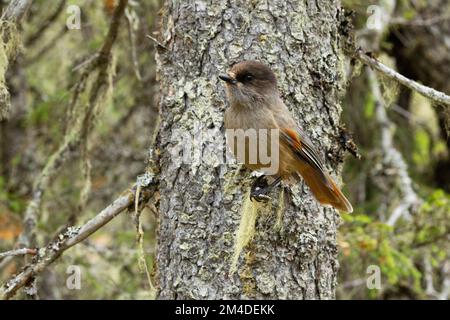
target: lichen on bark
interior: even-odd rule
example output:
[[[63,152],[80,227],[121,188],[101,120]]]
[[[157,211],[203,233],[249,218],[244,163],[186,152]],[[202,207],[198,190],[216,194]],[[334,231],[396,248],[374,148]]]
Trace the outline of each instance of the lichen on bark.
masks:
[[[6,83],[6,73],[9,65],[11,61],[15,59],[20,49],[20,37],[15,24],[12,22],[5,20],[0,20],[0,120],[7,119],[11,107],[10,96]]]
[[[339,1],[333,0],[297,1],[293,0],[255,1],[185,1],[167,0],[162,15],[161,36],[157,57],[158,75],[160,83],[160,130],[157,141],[160,157],[160,206],[157,263],[158,269],[157,279],[160,299],[217,299],[230,298],[329,299],[334,297],[338,265],[337,258],[336,232],[339,216],[335,210],[320,206],[302,182],[279,198],[280,188],[273,193],[273,202],[268,213],[257,215],[253,237],[238,258],[236,273],[229,273],[235,246],[235,233],[240,223],[242,208],[251,181],[248,170],[240,170],[237,175],[238,165],[222,164],[211,154],[216,144],[224,142],[223,115],[226,105],[224,89],[217,76],[235,62],[251,59],[262,61],[270,66],[278,77],[281,95],[299,123],[309,134],[334,177],[339,171],[339,164],[327,159],[328,152],[338,152],[340,156],[331,159],[342,159],[343,149],[330,147],[338,144],[338,127],[341,108],[338,100],[345,82],[338,29]],[[175,132],[182,131],[194,137],[208,130],[216,132],[217,141],[194,140],[203,161],[184,163],[172,153],[183,145],[177,140]]]

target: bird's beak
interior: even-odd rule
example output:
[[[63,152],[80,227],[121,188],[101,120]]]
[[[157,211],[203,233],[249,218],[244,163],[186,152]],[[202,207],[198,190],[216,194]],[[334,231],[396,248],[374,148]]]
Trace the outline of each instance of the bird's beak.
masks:
[[[238,81],[234,79],[227,75],[223,74],[218,76],[220,77],[219,78],[224,81],[230,84],[236,84],[237,82]]]

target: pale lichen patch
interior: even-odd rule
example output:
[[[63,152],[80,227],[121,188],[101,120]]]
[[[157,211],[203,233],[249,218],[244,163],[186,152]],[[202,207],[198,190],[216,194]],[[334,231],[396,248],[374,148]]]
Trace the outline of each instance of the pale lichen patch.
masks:
[[[274,229],[278,231],[280,231],[282,226],[282,220],[285,207],[284,200],[285,202],[284,193],[284,188],[281,188],[280,194],[279,195],[277,208],[276,213],[276,221],[274,225]]]
[[[254,236],[256,219],[258,214],[258,211],[260,204],[250,201],[250,191],[244,198],[244,202],[242,207],[241,218],[236,234],[235,241],[234,249],[231,262],[230,273],[233,274],[237,269],[237,265],[239,257],[242,251],[245,247],[251,240]]]
[[[14,23],[5,20],[1,20],[0,23],[0,120],[8,117],[8,114],[11,107],[10,100],[10,96],[6,85],[6,81],[5,77],[10,61],[14,59],[17,55],[20,49],[20,37],[16,27]]]
[[[259,290],[264,294],[270,294],[274,291],[275,287],[275,279],[273,275],[271,274],[266,273],[262,273],[262,274],[256,276],[256,283]]]

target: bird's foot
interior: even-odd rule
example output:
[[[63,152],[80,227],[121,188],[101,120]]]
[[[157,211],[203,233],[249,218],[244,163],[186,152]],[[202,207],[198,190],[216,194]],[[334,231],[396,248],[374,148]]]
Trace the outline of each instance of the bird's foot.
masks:
[[[264,176],[261,176],[256,179],[253,183],[251,187],[250,195],[250,199],[251,201],[255,200],[258,202],[266,202],[270,200],[271,198],[267,195],[270,191],[270,189],[266,179]]]

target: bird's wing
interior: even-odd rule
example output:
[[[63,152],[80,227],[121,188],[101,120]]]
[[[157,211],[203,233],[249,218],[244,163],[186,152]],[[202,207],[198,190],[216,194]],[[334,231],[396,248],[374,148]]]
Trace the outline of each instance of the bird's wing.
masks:
[[[321,178],[325,184],[331,186],[322,162],[317,152],[313,146],[311,141],[301,129],[297,128],[293,129],[289,128],[280,128],[280,135],[281,141],[283,141],[289,145],[294,153],[300,160],[305,162],[313,168],[319,173]]]

